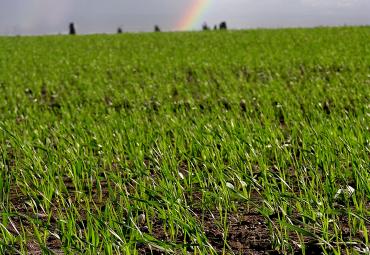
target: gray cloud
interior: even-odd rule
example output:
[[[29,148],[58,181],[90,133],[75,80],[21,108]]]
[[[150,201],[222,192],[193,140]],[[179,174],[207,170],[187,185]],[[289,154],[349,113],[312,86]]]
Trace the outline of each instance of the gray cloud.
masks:
[[[151,31],[155,23],[160,25],[163,30],[175,30],[178,23],[194,0],[107,0],[103,1],[98,0],[0,0],[0,34],[44,34],[66,32],[67,24],[71,21],[76,22],[79,33],[110,32],[115,32],[118,26],[122,26],[125,31]],[[198,29],[205,20],[211,25],[218,23],[223,20],[228,21],[230,27],[237,28],[276,27],[314,26],[325,25],[361,25],[370,24],[370,16],[368,12],[370,5],[370,0],[235,0],[214,0],[197,24]]]

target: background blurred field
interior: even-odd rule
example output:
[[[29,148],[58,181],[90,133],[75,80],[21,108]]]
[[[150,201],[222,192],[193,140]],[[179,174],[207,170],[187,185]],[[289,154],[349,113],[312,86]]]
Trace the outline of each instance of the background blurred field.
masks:
[[[75,36],[19,37],[0,37],[0,254],[144,254],[222,254],[360,254],[369,252],[370,200],[370,27],[345,27],[337,28],[232,31]]]

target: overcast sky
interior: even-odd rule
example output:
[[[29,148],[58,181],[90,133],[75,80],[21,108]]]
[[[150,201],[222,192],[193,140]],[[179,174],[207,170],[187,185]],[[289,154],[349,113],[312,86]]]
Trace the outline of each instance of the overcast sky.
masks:
[[[122,27],[124,31],[151,31],[156,23],[164,30],[176,30],[177,25],[195,0],[0,0],[0,34],[46,34],[65,33],[69,22],[75,21],[79,33],[114,33],[118,27]],[[211,0],[211,3],[193,29],[199,29],[205,20],[209,25],[213,25],[221,21],[226,20],[230,28],[287,27],[302,27],[344,25],[370,25],[370,0]]]

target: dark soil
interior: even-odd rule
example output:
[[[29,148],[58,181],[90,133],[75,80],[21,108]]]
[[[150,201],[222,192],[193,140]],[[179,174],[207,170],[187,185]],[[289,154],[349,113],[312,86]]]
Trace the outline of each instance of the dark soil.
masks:
[[[270,233],[264,218],[256,213],[243,211],[241,211],[228,217],[230,223],[227,236],[226,237],[226,243],[225,245],[224,231],[215,223],[218,219],[216,218],[217,213],[198,214],[197,218],[204,231],[205,236],[207,237],[209,242],[218,254],[222,254],[223,251],[232,252],[236,254],[250,254],[254,255],[271,254],[280,254],[273,250],[272,243],[270,239]],[[161,221],[157,221],[153,227],[154,230],[152,234],[156,239],[163,241],[170,241],[168,237],[166,236],[163,228],[163,224]],[[164,254],[163,251],[157,250],[148,245],[140,249],[141,254]],[[178,239],[178,243],[182,242],[183,238],[181,235]],[[191,245],[188,250],[190,253],[192,250]]]
[[[250,254],[254,255],[271,254],[276,255],[285,254],[274,249],[275,246],[271,237],[271,233],[267,223],[267,219],[258,212],[257,208],[247,209],[240,206],[237,212],[228,213],[228,228],[225,237],[225,230],[217,223],[221,222],[218,211],[208,211],[199,209],[199,204],[202,194],[201,192],[193,192],[191,196],[195,207],[192,211],[194,217],[198,223],[209,243],[215,250],[219,254]],[[28,198],[19,196],[20,192],[13,188],[11,196],[11,202],[14,211],[18,213],[8,218],[12,221],[7,230],[16,235],[21,226],[33,233],[32,227],[27,218],[28,217],[41,221],[43,226],[53,233],[58,233],[57,224],[57,220],[53,217],[49,219],[41,213],[36,215],[27,205]],[[141,231],[150,235],[157,240],[162,241],[171,245],[182,245],[185,239],[181,231],[175,243],[166,235],[165,224],[162,219],[152,219],[153,223],[153,230],[150,234],[146,226],[141,226]],[[350,230],[347,217],[343,216],[340,220],[340,224],[342,231],[343,239],[365,241],[361,233],[353,234]],[[62,247],[62,243],[56,236],[50,236],[47,241],[46,245],[50,252],[56,254],[64,254]],[[306,238],[306,250],[305,254],[321,254],[323,248],[314,239]],[[142,244],[138,243],[137,246],[140,254],[167,254],[159,249],[146,243]],[[26,246],[30,255],[42,254],[42,249],[34,237],[30,236],[29,240],[31,240]],[[290,254],[304,254],[296,244],[297,238],[294,232],[289,234],[291,247]],[[66,184],[69,194],[65,194],[73,200],[73,185],[70,180],[65,179]],[[104,196],[108,194],[108,182],[102,182],[103,191]],[[195,248],[191,246],[192,240],[187,240],[188,245],[184,248],[190,253]],[[187,176],[186,166],[182,166],[180,169],[183,175]],[[104,201],[95,201],[104,207]],[[299,215],[293,216],[292,217],[299,220]],[[84,215],[82,208],[81,217]],[[254,196],[257,201],[257,193]],[[59,206],[55,202],[53,206]],[[53,208],[56,213],[57,208]],[[370,233],[370,224],[368,230]],[[19,247],[10,247],[16,249]],[[85,219],[78,219],[82,221]],[[176,251],[177,247],[173,250]]]

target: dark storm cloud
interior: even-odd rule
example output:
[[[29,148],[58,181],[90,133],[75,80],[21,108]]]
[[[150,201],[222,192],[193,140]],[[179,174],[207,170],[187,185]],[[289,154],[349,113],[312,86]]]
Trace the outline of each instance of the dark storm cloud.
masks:
[[[68,23],[72,21],[76,22],[79,32],[85,33],[102,32],[114,32],[119,25],[126,31],[152,31],[154,24],[158,24],[164,30],[174,30],[193,0],[104,0],[0,0],[0,34],[37,34],[66,32]],[[226,19],[231,27],[238,28],[271,27],[285,27],[331,25],[353,25],[370,24],[370,16],[368,12],[370,5],[370,0],[234,0],[213,0],[199,22],[207,21],[211,25]]]

